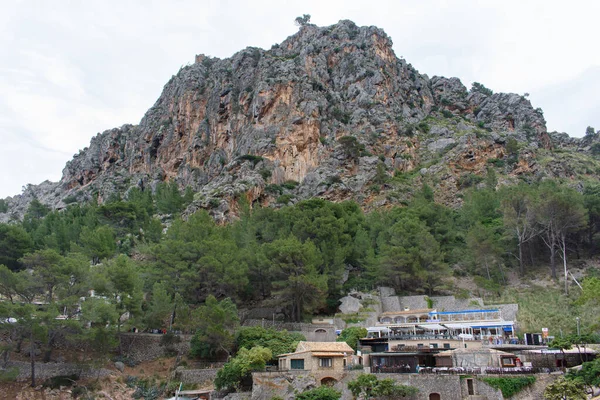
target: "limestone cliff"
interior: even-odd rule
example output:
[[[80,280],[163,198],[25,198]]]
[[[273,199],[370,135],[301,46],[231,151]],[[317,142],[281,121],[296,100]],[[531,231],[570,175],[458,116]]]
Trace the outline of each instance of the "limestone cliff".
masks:
[[[317,196],[333,200],[354,199],[367,209],[406,200],[414,187],[426,182],[433,187],[438,201],[448,204],[459,204],[457,193],[465,187],[461,177],[467,174],[483,175],[490,165],[489,160],[508,160],[493,164],[506,182],[518,175],[547,173],[536,160],[538,153],[553,147],[541,110],[535,110],[525,97],[515,94],[493,94],[484,88],[468,89],[456,78],[426,77],[393,53],[391,39],[377,27],[359,27],[349,20],[328,27],[304,26],[294,35],[269,50],[246,48],[226,60],[197,55],[193,64],[182,68],[165,86],[162,94],[137,125],[127,125],[106,131],[92,138],[90,145],[67,163],[60,182],[27,187],[23,194],[7,200],[14,217],[22,214],[33,195],[54,208],[64,207],[66,199],[83,201],[96,194],[101,202],[114,192],[125,193],[132,185],[151,189],[160,181],[174,180],[182,187],[190,186],[198,193],[188,212],[207,207],[217,218],[228,219],[234,213],[238,198],[245,196],[251,204],[270,205]],[[394,175],[409,174],[418,171],[407,185],[389,180]],[[506,148],[512,137],[518,142],[519,154]],[[9,214],[0,214],[4,221]]]

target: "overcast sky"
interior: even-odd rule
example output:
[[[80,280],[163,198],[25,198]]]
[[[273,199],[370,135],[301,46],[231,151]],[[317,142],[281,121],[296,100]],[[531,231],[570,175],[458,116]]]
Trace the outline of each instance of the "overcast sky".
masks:
[[[198,53],[224,58],[248,46],[267,48],[299,30],[293,22],[297,15],[312,14],[311,22],[321,26],[333,24],[342,19],[351,19],[359,25],[374,25],[384,29],[393,39],[395,53],[414,65],[422,74],[459,77],[468,88],[475,80],[497,92],[529,93],[532,105],[543,109],[548,128],[581,137],[589,124],[600,130],[600,63],[598,18],[600,11],[600,1],[490,1],[427,0],[363,1],[257,1],[168,1],[34,1],[2,0],[0,11],[0,198],[20,193],[22,185],[59,180],[65,163],[99,132],[128,123],[137,123],[159,95],[163,86],[181,66],[192,62]]]

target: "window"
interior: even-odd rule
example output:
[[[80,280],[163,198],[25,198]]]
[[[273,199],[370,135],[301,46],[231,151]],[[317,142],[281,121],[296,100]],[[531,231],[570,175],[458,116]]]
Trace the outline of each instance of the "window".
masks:
[[[304,368],[304,359],[291,359],[291,369],[296,369],[303,370]]]
[[[444,349],[450,349],[451,347],[450,348],[450,343],[444,343],[443,346]]]
[[[504,367],[514,367],[515,365],[514,359],[510,358],[502,358],[501,360],[503,368]]]
[[[425,346],[421,343],[419,343],[418,345],[417,343],[417,348],[420,349],[421,349]]]
[[[319,367],[326,368],[331,368],[332,366],[332,358],[319,358]]]

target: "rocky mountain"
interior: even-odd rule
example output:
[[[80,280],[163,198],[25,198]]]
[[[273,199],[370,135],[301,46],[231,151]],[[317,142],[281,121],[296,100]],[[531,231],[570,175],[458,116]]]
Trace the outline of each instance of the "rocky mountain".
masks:
[[[33,197],[56,209],[74,201],[84,201],[96,195],[101,202],[116,193],[125,194],[133,185],[149,189],[166,180],[177,182],[183,188],[189,186],[197,193],[188,212],[207,207],[216,218],[224,221],[235,215],[239,199],[243,196],[252,204],[264,206],[284,204],[315,196],[337,201],[353,198],[367,210],[404,201],[425,182],[433,188],[436,201],[459,206],[461,190],[480,181],[490,168],[496,172],[500,185],[520,178],[537,180],[547,176],[579,180],[597,176],[600,166],[589,151],[598,134],[580,140],[547,131],[541,108],[535,110],[524,95],[495,93],[477,83],[469,91],[459,79],[423,75],[392,51],[392,40],[378,27],[359,27],[349,20],[328,27],[302,26],[296,34],[268,50],[247,48],[224,60],[197,54],[194,63],[182,68],[165,86],[162,94],[137,125],[126,125],[106,131],[98,135],[64,167],[61,182],[27,186],[22,195],[6,199],[8,211],[0,215],[1,221],[20,217]]]

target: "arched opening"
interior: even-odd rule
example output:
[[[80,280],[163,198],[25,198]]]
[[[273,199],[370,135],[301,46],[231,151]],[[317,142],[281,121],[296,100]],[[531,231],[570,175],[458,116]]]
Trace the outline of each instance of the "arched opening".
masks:
[[[431,393],[429,396],[429,400],[441,400],[441,397],[439,393]]]
[[[325,334],[328,332],[324,329],[318,329],[314,331],[316,332],[314,333],[319,334]]]
[[[336,382],[337,384],[337,380],[331,377],[326,377],[322,379],[321,380],[321,385],[329,386],[333,386]]]

